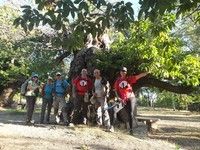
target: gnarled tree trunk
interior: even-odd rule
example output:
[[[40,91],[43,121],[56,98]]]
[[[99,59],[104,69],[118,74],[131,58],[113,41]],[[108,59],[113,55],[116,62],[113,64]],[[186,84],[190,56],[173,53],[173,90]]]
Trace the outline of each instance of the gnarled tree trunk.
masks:
[[[85,68],[87,69],[89,75],[91,76],[93,75],[93,71],[95,68],[96,67],[94,61],[95,63],[95,59],[96,53],[100,51],[96,48],[90,47],[92,48],[86,49],[84,49],[77,53],[76,56],[75,56],[73,61],[71,62],[69,74],[69,78],[72,79],[78,75],[79,75],[82,69]]]
[[[7,86],[3,87],[1,87],[2,91],[1,89],[0,96],[0,106],[5,107],[11,107],[11,106],[13,103],[14,102],[13,99],[14,96],[18,90],[18,89],[24,81],[25,79],[26,78],[22,77],[20,78],[14,82],[13,83],[9,83]]]
[[[0,102],[1,106],[6,107],[11,107],[11,106],[13,103],[13,98],[17,90],[15,87],[11,86],[5,88],[4,89],[1,93],[0,96]]]

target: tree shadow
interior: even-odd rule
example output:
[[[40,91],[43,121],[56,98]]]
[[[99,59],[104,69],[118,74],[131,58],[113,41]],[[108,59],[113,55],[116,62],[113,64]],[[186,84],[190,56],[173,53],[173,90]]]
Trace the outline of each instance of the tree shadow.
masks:
[[[158,128],[160,129],[153,134],[150,134],[149,137],[153,139],[159,139],[171,142],[177,144],[183,148],[196,150],[200,148],[200,130],[196,128],[190,128],[192,127],[187,128],[181,127],[161,127],[163,128]]]
[[[109,147],[104,145],[98,144],[90,144],[86,146],[85,147],[86,150],[88,147],[88,149],[97,150],[115,150],[117,149],[111,148]],[[74,147],[74,149],[81,150],[83,150],[84,148],[84,146],[76,146],[78,147]]]
[[[0,123],[10,124],[25,125],[26,111],[22,110],[24,111],[12,110],[7,110],[5,111],[0,111]],[[33,121],[34,119],[37,123],[38,121],[38,119],[40,114],[39,112],[35,112],[33,115]]]
[[[200,115],[194,116],[181,116],[183,117],[168,115],[167,116],[161,115],[146,115],[143,117],[157,118],[163,120],[178,121],[194,122],[200,122]],[[139,115],[137,116],[141,116],[143,115]]]

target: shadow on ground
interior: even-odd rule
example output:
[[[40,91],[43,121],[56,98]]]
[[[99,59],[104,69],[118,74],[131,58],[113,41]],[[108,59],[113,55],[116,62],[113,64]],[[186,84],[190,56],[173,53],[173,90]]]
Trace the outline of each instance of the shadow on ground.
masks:
[[[145,114],[145,117],[156,118],[158,118],[162,120],[162,121],[163,122],[159,123],[158,128],[153,134],[149,134],[149,137],[153,139],[159,139],[171,142],[172,143],[174,143],[182,148],[190,150],[199,150],[200,148],[200,116],[198,115],[188,115],[182,114],[184,115],[179,115],[173,114],[175,115],[167,114],[150,114],[152,115]],[[171,122],[172,120],[173,122],[173,123]],[[198,123],[199,121],[199,125]]]

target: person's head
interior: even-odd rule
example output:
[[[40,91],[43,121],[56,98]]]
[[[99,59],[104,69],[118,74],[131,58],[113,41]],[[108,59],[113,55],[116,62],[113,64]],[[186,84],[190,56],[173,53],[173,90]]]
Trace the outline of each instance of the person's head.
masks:
[[[57,72],[56,75],[56,80],[61,80],[62,76],[60,72]]]
[[[81,76],[83,77],[87,77],[87,69],[82,69],[81,72]]]
[[[101,74],[99,69],[95,69],[94,72],[94,76],[95,78],[99,78]]]
[[[126,67],[122,67],[120,70],[120,73],[121,77],[126,77],[127,72],[127,68]]]
[[[39,77],[38,74],[33,74],[32,76],[32,80],[35,82],[37,82]]]
[[[49,84],[51,84],[53,82],[53,78],[52,77],[48,77],[47,82]]]

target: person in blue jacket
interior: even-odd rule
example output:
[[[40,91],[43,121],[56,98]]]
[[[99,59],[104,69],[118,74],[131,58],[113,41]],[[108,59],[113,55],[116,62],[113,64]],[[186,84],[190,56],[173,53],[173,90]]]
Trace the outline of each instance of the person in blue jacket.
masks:
[[[54,109],[54,113],[56,121],[56,123],[59,123],[60,121],[60,115],[61,113],[64,121],[65,126],[66,125],[69,125],[69,123],[66,110],[65,107],[66,109],[66,105],[65,96],[66,96],[69,85],[69,84],[66,80],[62,79],[62,76],[60,72],[57,72],[56,75],[56,79],[54,83],[54,91],[53,89],[54,100],[53,105]],[[59,109],[60,108],[62,109]]]

